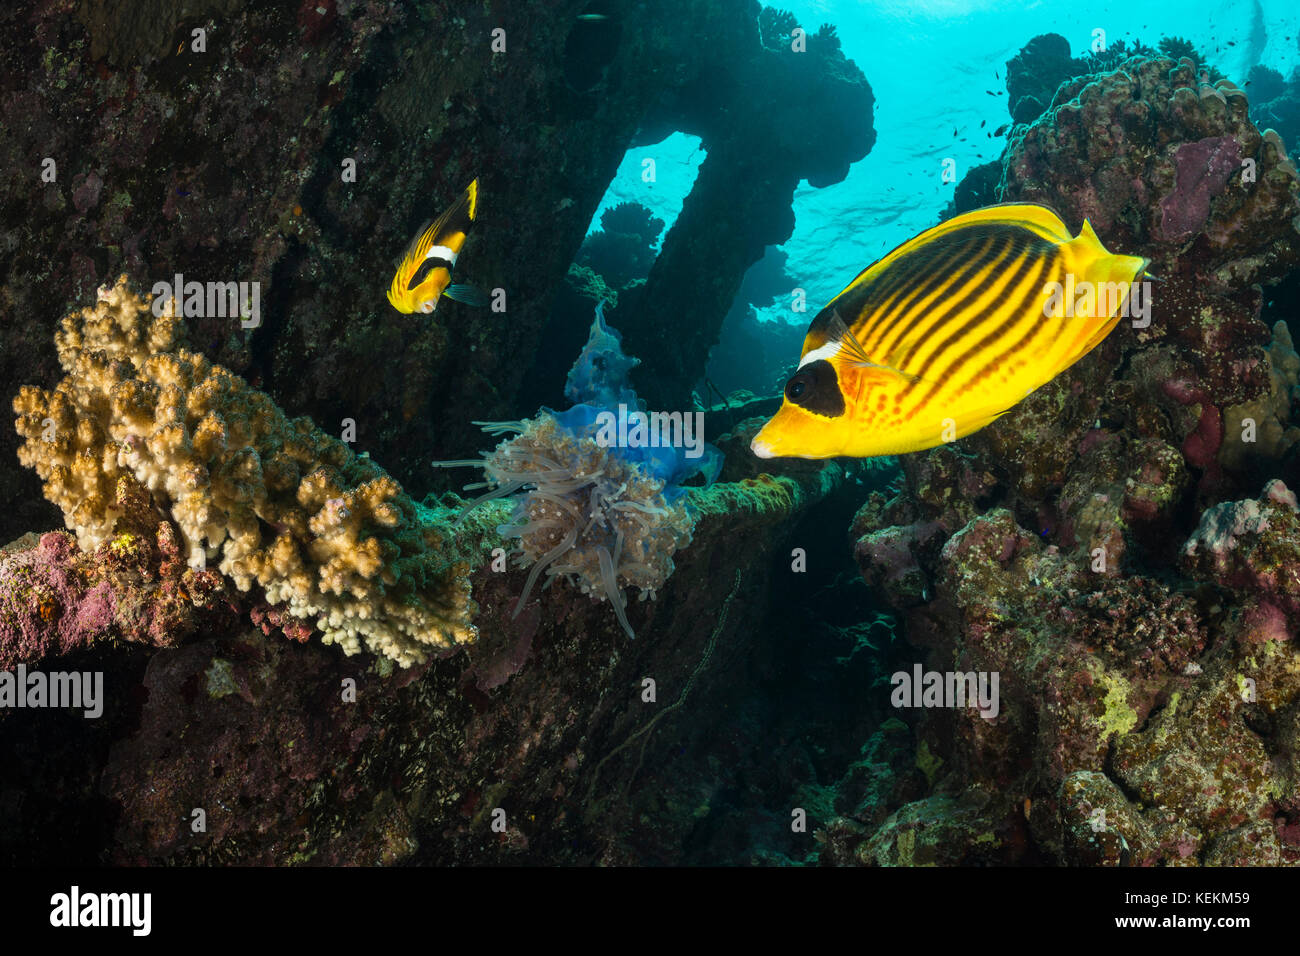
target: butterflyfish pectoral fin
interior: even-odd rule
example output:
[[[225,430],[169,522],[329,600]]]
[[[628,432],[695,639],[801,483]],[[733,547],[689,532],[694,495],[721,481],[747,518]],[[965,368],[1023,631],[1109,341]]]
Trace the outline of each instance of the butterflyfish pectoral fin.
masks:
[[[485,307],[489,301],[487,293],[472,284],[453,284],[443,291],[443,295],[461,303],[475,307]]]
[[[901,370],[889,364],[876,361],[869,357],[857,338],[840,316],[837,310],[832,311],[825,328],[829,340],[839,344],[840,350],[848,359],[850,366],[858,368],[870,368],[890,372],[912,382],[923,381],[920,377]]]

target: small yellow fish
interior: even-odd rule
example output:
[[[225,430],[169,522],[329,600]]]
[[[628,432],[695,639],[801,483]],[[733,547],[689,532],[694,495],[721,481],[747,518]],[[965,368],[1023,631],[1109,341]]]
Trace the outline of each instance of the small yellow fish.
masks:
[[[918,235],[866,269],[815,317],[804,340],[800,365],[786,385],[782,407],[754,438],[750,447],[757,457],[867,457],[923,450],[966,436],[987,425],[1095,348],[1118,322],[1129,293],[1145,270],[1147,259],[1108,253],[1086,220],[1076,238],[1053,211],[1037,204],[1012,204],[986,208],[955,217]]]
[[[470,285],[451,285],[451,272],[463,246],[469,226],[476,216],[478,183],[476,178],[454,203],[433,222],[421,230],[409,246],[388,290],[387,297],[397,310],[404,313],[432,313],[441,295],[473,305],[484,305],[487,299],[482,292]]]

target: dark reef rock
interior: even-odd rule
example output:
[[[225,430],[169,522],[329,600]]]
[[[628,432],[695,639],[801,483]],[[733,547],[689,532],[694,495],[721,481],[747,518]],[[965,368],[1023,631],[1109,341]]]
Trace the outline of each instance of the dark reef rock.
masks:
[[[645,286],[622,300],[620,320],[630,351],[645,358],[633,378],[652,407],[680,407],[689,399],[690,385],[697,381],[747,269],[762,258],[766,247],[786,242],[794,228],[791,198],[801,178],[816,188],[837,183],[846,176],[850,164],[866,155],[875,142],[873,93],[861,71],[844,57],[833,34],[808,37],[807,52],[792,52],[790,42],[733,57],[712,48],[708,57],[718,68],[703,71],[668,101],[657,129],[675,128],[701,137],[707,154],[680,215],[668,233]],[[664,315],[680,317],[670,334],[665,328]]]
[[[1006,63],[1006,84],[1009,98],[1008,103],[1013,123],[1030,123],[1043,113],[1051,103],[1056,90],[1063,82],[1076,75],[1075,64],[1068,41],[1059,34],[1049,33],[1032,38],[1014,58]]]
[[[1221,481],[1217,460],[1224,438],[1223,409],[1256,400],[1274,388],[1263,349],[1268,329],[1259,319],[1260,299],[1250,283],[1277,281],[1300,262],[1296,173],[1275,136],[1260,134],[1247,118],[1245,97],[1224,80],[1214,87],[1197,81],[1189,60],[1133,59],[1116,72],[1075,80],[1061,91],[1060,104],[1038,122],[1013,136],[1001,190],[1004,200],[1040,202],[1053,207],[1072,225],[1088,218],[1110,248],[1147,255],[1160,282],[1150,284],[1150,324],[1110,337],[1100,350],[1027,401],[1018,415],[1019,430],[999,424],[975,439],[1004,461],[1022,464],[1021,487],[1039,497],[1041,481],[1061,482],[1083,439],[1097,421],[1124,423],[1129,434],[1157,439],[1181,449],[1188,464],[1199,472],[1203,494]],[[1106,382],[1121,348],[1130,374]],[[1044,430],[1064,440],[1044,440]]]
[[[0,853],[8,862],[229,863],[673,862],[696,818],[679,804],[716,771],[705,762],[718,721],[755,693],[742,665],[766,616],[779,567],[768,556],[782,549],[796,519],[844,486],[842,468],[825,463],[691,491],[699,523],[659,599],[627,609],[643,639],[628,641],[607,605],[559,583],[514,615],[525,571],[495,572],[488,555],[472,576],[480,638],[467,652],[401,671],[385,658],[357,656],[274,632],[275,614],[253,605],[254,628],[240,613],[248,601],[219,582],[209,592],[160,540],[122,534],[93,556],[82,555],[62,532],[17,542],[0,559],[0,577],[27,583],[8,587],[0,615],[0,663],[105,671],[107,712],[100,720],[71,719],[60,712],[0,711],[0,759],[18,771],[0,781],[0,805],[14,809],[0,828]],[[687,745],[700,767],[663,776],[666,756]],[[496,526],[507,514],[498,502],[473,527]],[[39,836],[55,828],[76,835],[54,848]],[[503,833],[490,826],[498,807],[507,815]],[[657,699],[643,698],[646,677],[657,682]]]
[[[943,218],[947,218],[997,203],[997,189],[1002,173],[1001,161],[995,160],[990,162],[976,166],[969,171],[955,187],[953,200]]]
[[[450,479],[428,462],[468,456],[483,446],[476,420],[529,416],[573,358],[565,334],[585,335],[593,301],[610,300],[656,407],[685,408],[745,269],[790,234],[794,185],[837,183],[874,143],[872,91],[827,26],[809,35],[805,54],[761,28],[754,0],[619,5],[605,20],[580,19],[588,0],[512,5],[504,39],[500,4],[206,0],[196,3],[40,0],[1,11],[0,160],[17,173],[0,188],[7,223],[0,380],[51,384],[57,377],[49,328],[121,271],[145,286],[171,279],[260,282],[260,326],[245,330],[235,317],[190,317],[190,345],[333,434],[352,418],[357,442],[419,498]],[[85,556],[61,532],[23,539],[1,558],[0,661],[105,672],[106,714],[92,722],[60,712],[0,712],[0,763],[23,769],[0,780],[0,856],[11,863],[298,863],[679,861],[713,788],[738,792],[743,762],[770,759],[756,685],[772,682],[791,622],[768,623],[791,564],[771,561],[809,510],[845,511],[843,470],[830,463],[729,475],[727,483],[690,492],[701,519],[660,599],[627,609],[645,640],[627,641],[608,606],[559,584],[513,616],[524,573],[479,567],[473,577],[480,640],[466,653],[405,670],[305,641],[303,625],[176,560],[159,516]],[[624,150],[679,130],[702,136],[710,155],[649,276],[624,283],[572,262]],[[434,318],[397,315],[383,298],[397,258],[421,223],[478,176],[481,201],[456,277],[505,294],[504,313],[442,301]],[[719,796],[713,841],[732,860],[752,854],[726,842],[739,821],[757,820],[771,836],[771,859],[804,859],[814,844],[780,824],[791,796],[774,781],[764,798],[734,810]],[[0,433],[0,493],[14,504],[0,520],[10,537],[56,523],[31,477],[16,470],[13,433]],[[654,240],[622,211],[609,228],[634,237],[643,276]],[[855,648],[858,623],[819,631],[828,648]],[[721,775],[715,730],[736,727]],[[839,753],[819,771],[834,780],[856,754]],[[748,459],[749,422],[727,442]],[[658,703],[642,700],[644,678],[658,681]],[[507,813],[503,834],[489,826],[498,807]],[[755,642],[768,657],[748,664]]]
[[[1053,862],[1084,865],[1292,862],[1300,857],[1292,821],[1296,810],[1289,735],[1299,706],[1296,498],[1278,481],[1254,501],[1260,471],[1278,473],[1295,436],[1288,431],[1297,366],[1286,326],[1279,324],[1270,349],[1256,284],[1279,282],[1300,264],[1300,203],[1296,172],[1276,136],[1255,129],[1244,96],[1228,82],[1204,83],[1191,60],[1134,56],[1110,72],[1076,77],[1052,91],[1052,108],[1011,135],[999,197],[1048,204],[1075,230],[1088,218],[1110,249],[1151,259],[1150,322],[1139,313],[1123,320],[1099,348],[992,425],[960,443],[904,459],[905,487],[892,499],[875,494],[858,513],[851,532],[863,577],[879,599],[903,612],[907,641],[926,652],[929,669],[1000,675],[1000,712],[990,720],[967,708],[925,710],[916,729],[918,762],[932,768],[932,792],[874,829],[826,828],[830,857],[868,862]],[[1013,84],[1038,99],[1066,51],[1044,42],[1019,67]]]
[[[954,209],[998,199],[1049,204],[1076,231],[1087,218],[1110,250],[1149,258],[1154,281],[1103,344],[983,431],[895,463],[761,462],[746,451],[767,400],[743,394],[706,411],[726,460],[721,483],[687,492],[698,523],[657,600],[628,606],[639,639],[627,640],[610,609],[560,580],[517,609],[525,571],[474,564],[477,643],[409,669],[305,641],[304,626],[181,560],[173,528],[127,483],[116,489],[122,529],[90,555],[62,532],[26,535],[0,551],[0,665],[104,672],[103,715],[0,709],[0,858],[18,864],[706,863],[1220,865],[1300,863],[1300,509],[1285,480],[1300,474],[1300,359],[1285,321],[1300,261],[1300,181],[1277,133],[1294,114],[1295,84],[1259,71],[1256,105],[1179,40],[1073,58],[1063,37],[1033,39],[1007,67],[1013,128],[1004,157],[967,177]],[[467,457],[484,442],[473,421],[525,415],[553,397],[598,301],[607,301],[652,407],[687,408],[743,276],[791,232],[794,185],[836,183],[873,145],[871,90],[829,26],[807,35],[807,53],[789,49],[795,17],[742,0],[630,4],[604,21],[578,20],[586,1],[520,5],[501,54],[489,46],[500,13],[485,5],[209,0],[189,4],[49,1],[1,12],[0,157],[17,175],[0,187],[7,247],[0,379],[54,381],[50,325],[114,274],[262,282],[262,326],[201,317],[190,320],[193,345],[329,429],[355,418],[359,444],[421,496],[436,484],[428,460]],[[505,313],[441,304],[434,322],[394,315],[382,298],[396,256],[422,220],[477,175],[483,198],[457,278],[506,291]],[[572,261],[622,152],[676,130],[700,135],[709,154],[654,264],[655,223],[627,208],[610,216],[585,265]],[[997,677],[996,707],[893,707],[890,684],[913,669]],[[32,481],[15,470],[13,435],[0,432],[0,485],[10,537],[54,524]],[[732,340],[753,336],[747,305],[770,302],[782,274],[775,256],[745,293]],[[508,509],[488,502],[462,537],[484,551]]]
[[[635,279],[645,279],[656,257],[656,245],[665,225],[664,221],[653,216],[649,209],[637,203],[621,203],[603,212],[601,219],[601,228],[587,236],[579,250],[575,262],[576,266],[589,268],[615,289],[622,289]]]
[[[711,351],[703,380],[697,387],[701,394],[717,400],[741,390],[777,395],[781,394],[792,367],[792,360],[799,355],[806,330],[805,322],[760,320],[757,310],[779,304],[788,308],[792,291],[799,286],[798,280],[784,271],[788,255],[781,250],[769,247],[762,258],[747,271],[720,331],[718,341]],[[792,318],[804,318],[789,312]]]
[[[1292,157],[1300,148],[1300,72],[1294,71],[1286,82],[1280,73],[1265,66],[1257,65],[1251,69],[1245,88],[1251,103],[1251,119],[1262,129],[1273,128],[1287,145]]]

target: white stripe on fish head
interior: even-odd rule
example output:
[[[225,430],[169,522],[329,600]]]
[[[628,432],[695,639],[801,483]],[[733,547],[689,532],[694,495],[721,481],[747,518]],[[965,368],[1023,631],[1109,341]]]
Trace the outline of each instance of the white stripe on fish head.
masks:
[[[820,360],[829,360],[839,353],[841,349],[841,344],[837,341],[829,341],[820,347],[809,352],[803,356],[799,364],[798,368],[802,368],[812,362]]]

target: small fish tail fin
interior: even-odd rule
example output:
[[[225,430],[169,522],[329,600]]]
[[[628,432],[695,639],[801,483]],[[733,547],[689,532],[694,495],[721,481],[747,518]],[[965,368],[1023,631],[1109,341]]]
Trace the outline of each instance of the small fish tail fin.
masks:
[[[1067,267],[1073,266],[1081,279],[1091,263],[1104,259],[1111,255],[1099,238],[1089,220],[1084,219],[1078,235],[1061,244],[1061,252],[1066,257]]]
[[[477,215],[478,183],[477,177],[437,219],[426,223],[408,248],[403,264],[413,270],[428,254],[435,245],[444,245],[459,253],[469,226]]]
[[[1121,283],[1126,285],[1143,278],[1149,260],[1142,257],[1111,253],[1105,247],[1088,220],[1084,220],[1079,235],[1061,246],[1061,252],[1065,259],[1067,271],[1073,272],[1078,281],[1087,280],[1095,284],[1108,283]]]

